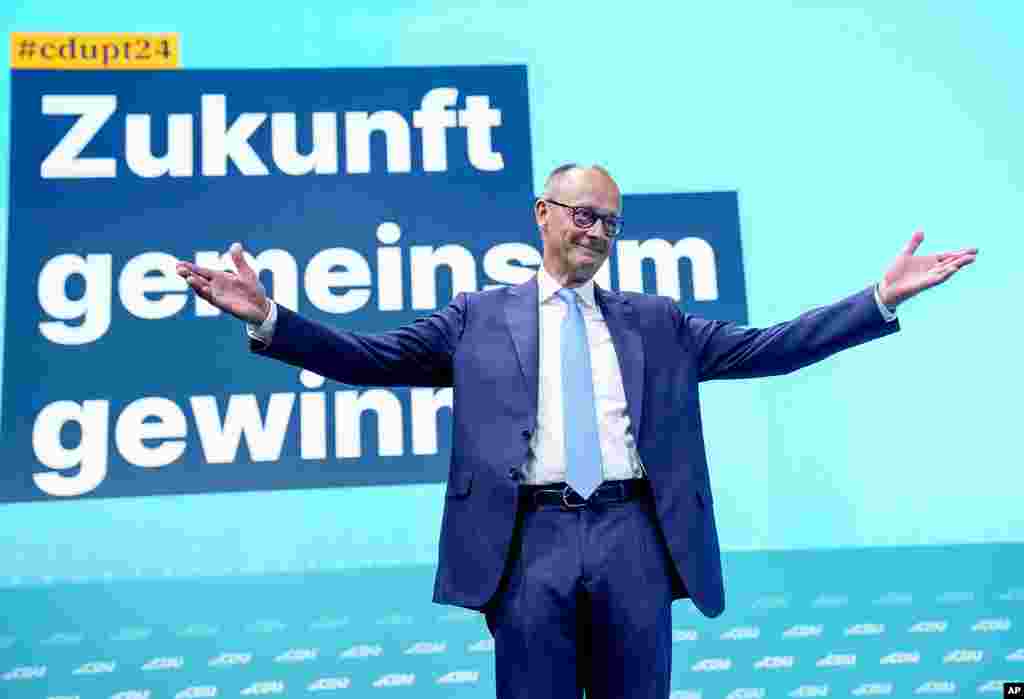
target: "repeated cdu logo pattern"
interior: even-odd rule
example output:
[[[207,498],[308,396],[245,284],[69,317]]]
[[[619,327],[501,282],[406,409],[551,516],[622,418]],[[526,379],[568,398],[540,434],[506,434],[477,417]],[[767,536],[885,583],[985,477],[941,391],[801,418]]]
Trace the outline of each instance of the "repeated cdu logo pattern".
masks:
[[[415,602],[398,608],[373,592],[386,587],[416,588],[429,570],[399,569],[363,571],[358,576],[320,575],[304,580],[302,598],[294,597],[294,582],[263,580],[269,591],[253,598],[251,581],[222,580],[212,589],[200,580],[117,582],[101,587],[54,588],[49,597],[30,594],[31,590],[7,590],[8,599],[20,599],[8,632],[0,638],[0,695],[7,697],[98,697],[117,699],[283,696],[376,696],[377,690],[391,689],[411,697],[493,697],[493,643],[478,613]],[[750,585],[734,590],[734,603],[723,617],[707,620],[686,601],[674,606],[672,699],[820,697],[1001,696],[1003,683],[1024,678],[1024,587],[992,587],[977,577],[975,587],[936,591],[929,575],[898,591],[873,594],[818,592],[805,583],[784,594]],[[52,606],[69,595],[95,609],[97,619],[81,628],[55,625]],[[148,614],[111,601],[143,590],[159,591],[165,605],[150,605]],[[825,552],[821,556],[870,562],[871,552]],[[795,579],[808,572],[788,563]],[[214,595],[202,607],[191,601]]]

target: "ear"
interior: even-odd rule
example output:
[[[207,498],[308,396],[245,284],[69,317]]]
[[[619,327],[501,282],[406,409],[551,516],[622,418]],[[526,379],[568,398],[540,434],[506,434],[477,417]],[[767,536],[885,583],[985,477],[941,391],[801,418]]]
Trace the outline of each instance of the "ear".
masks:
[[[549,207],[542,199],[538,198],[535,202],[534,210],[535,212],[535,219],[538,227],[542,229],[546,222],[549,212]]]

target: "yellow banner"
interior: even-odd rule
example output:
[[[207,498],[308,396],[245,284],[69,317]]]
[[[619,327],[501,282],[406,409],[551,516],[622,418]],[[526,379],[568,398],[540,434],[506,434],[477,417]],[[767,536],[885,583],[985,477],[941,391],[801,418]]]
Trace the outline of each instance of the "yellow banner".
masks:
[[[178,33],[84,33],[62,32],[12,32],[11,37],[11,67],[17,69],[167,69],[180,67],[180,46]]]

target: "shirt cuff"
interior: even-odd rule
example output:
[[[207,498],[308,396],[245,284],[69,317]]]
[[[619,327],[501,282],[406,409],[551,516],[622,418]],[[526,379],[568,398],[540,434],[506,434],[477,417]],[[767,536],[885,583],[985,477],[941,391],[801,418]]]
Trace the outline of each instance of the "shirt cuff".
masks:
[[[880,298],[878,284],[876,283],[874,287],[874,298],[878,308],[883,318],[887,322],[892,322],[896,320],[897,316],[895,311],[884,304]]]
[[[270,307],[267,316],[262,323],[258,326],[252,323],[245,324],[248,337],[267,346],[271,343],[276,325],[277,315],[277,308],[276,304],[272,299],[268,299]]]

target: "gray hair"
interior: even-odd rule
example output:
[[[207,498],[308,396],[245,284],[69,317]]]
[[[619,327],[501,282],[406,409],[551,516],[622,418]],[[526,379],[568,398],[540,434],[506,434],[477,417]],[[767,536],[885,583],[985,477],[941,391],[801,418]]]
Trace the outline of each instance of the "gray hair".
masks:
[[[560,183],[566,173],[576,169],[592,169],[600,172],[610,179],[613,179],[608,171],[600,165],[594,164],[586,166],[573,162],[568,162],[560,165],[551,171],[545,183],[544,191],[545,197],[552,197],[556,188]]]

